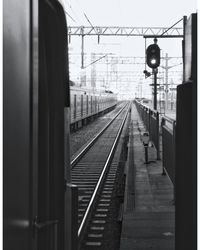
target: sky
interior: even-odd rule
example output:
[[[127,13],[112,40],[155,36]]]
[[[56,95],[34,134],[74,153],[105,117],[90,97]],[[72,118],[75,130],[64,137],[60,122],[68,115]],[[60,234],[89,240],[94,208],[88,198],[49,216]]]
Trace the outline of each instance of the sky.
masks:
[[[196,12],[197,8],[197,0],[138,0],[137,2],[133,0],[84,0],[62,0],[66,9],[74,20],[70,19],[70,17],[68,21],[70,25],[89,25],[83,13],[87,15],[93,26],[98,25],[115,26],[164,26],[169,27],[178,20],[182,18],[183,15],[188,15],[193,12]]]
[[[137,0],[139,1],[130,0],[60,0],[63,4],[66,14],[68,26],[109,26],[132,27],[170,27],[184,16],[188,16],[197,11],[197,0]],[[86,36],[84,44],[84,62],[87,66],[91,61],[91,53],[100,53],[105,54],[110,52],[119,57],[124,57],[128,56],[135,57],[145,57],[145,39],[142,37],[110,37],[100,36],[100,44],[97,43],[97,37]],[[73,81],[80,81],[81,75],[86,74],[88,80],[91,75],[92,66],[87,68],[84,72],[81,68],[81,61],[80,57],[81,49],[81,38],[73,36],[71,42],[69,45],[71,57],[70,72]],[[182,50],[181,39],[169,39],[159,39],[158,44],[161,50],[161,55],[164,56],[167,54],[174,57],[182,57]],[[140,71],[142,73],[136,78],[130,80],[135,82],[128,87],[134,92],[138,81],[142,81],[147,88],[148,88],[150,80],[144,78],[143,69],[144,71],[144,65],[133,65],[131,70],[134,72]],[[147,46],[153,43],[153,39],[147,39]],[[181,84],[181,79],[174,78],[177,84]],[[96,65],[96,71],[100,70],[99,61]],[[181,22],[175,27],[182,27],[182,22]],[[181,67],[177,67],[176,70],[180,71]],[[123,70],[119,65],[118,70]]]

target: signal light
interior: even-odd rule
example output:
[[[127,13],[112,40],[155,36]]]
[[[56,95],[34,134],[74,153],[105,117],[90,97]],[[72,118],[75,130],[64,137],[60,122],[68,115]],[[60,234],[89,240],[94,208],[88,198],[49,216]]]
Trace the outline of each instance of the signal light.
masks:
[[[158,45],[156,44],[151,44],[151,46],[150,44],[146,50],[146,59],[147,65],[151,68],[157,68],[160,64],[160,49]]]

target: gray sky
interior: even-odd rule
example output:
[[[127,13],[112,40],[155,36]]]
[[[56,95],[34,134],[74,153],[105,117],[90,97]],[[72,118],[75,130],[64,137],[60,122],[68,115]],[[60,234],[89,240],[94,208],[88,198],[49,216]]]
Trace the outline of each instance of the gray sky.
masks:
[[[70,25],[89,25],[83,13],[87,15],[93,25],[106,25],[111,26],[115,25],[120,26],[169,26],[174,23],[178,20],[182,18],[183,15],[188,15],[193,12],[196,12],[197,8],[197,0],[136,0],[138,1],[130,0],[83,0],[85,1],[77,0],[63,0],[66,9],[73,18],[75,22],[70,19],[70,17],[68,21]]]
[[[90,25],[85,16],[85,14],[93,26],[115,26],[138,27],[170,27],[185,15],[187,16],[197,11],[197,0],[136,0],[84,0],[60,0],[63,4],[66,11],[68,13],[67,18],[68,25],[73,26],[90,26]],[[100,37],[100,44],[97,43],[97,37],[85,36],[85,65],[91,62],[91,56],[89,56],[92,52],[97,53],[97,52],[105,54],[110,52],[120,57],[125,56],[129,56],[136,57],[145,56],[145,45],[143,37]],[[181,41],[183,39],[159,39],[158,44],[161,49],[161,55],[165,56],[167,52],[169,56],[174,56],[181,57],[182,52]],[[130,83],[130,88],[137,85],[138,81],[142,81],[144,86],[149,86],[150,79],[144,79],[144,65],[133,65],[128,71],[137,71],[141,72],[136,79],[134,83]],[[81,61],[78,57],[72,59],[73,63],[70,66],[71,73],[78,78],[84,72],[80,69]],[[72,37],[72,41],[69,47],[71,48],[71,53],[80,54],[81,52],[81,37]],[[88,77],[91,75],[91,66],[85,70]],[[147,46],[153,42],[153,39],[147,39]],[[174,70],[181,71],[182,67],[175,67]],[[178,80],[174,78],[177,84],[181,83],[180,77]],[[182,21],[175,27],[182,27]],[[118,70],[123,70],[119,65]],[[97,71],[99,68],[98,63],[97,65]]]

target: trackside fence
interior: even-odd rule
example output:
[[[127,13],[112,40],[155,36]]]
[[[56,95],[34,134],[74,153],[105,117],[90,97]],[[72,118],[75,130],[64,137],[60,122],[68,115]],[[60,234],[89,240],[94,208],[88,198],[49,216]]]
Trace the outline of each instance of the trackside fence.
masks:
[[[176,153],[175,151],[176,147],[175,145],[176,125],[176,121],[167,117],[162,117],[161,125],[162,131],[162,147],[163,155],[163,171],[168,173],[169,176],[173,184],[175,184],[175,157]]]
[[[167,173],[171,180],[174,185],[175,183],[175,145],[176,125],[176,121],[168,117],[164,116],[160,116],[159,112],[156,111],[144,105],[137,101],[135,101],[135,104],[138,112],[146,128],[146,129],[149,133],[150,139],[153,143],[157,151],[157,158],[159,161],[160,157],[160,143],[162,146],[162,153],[163,169],[163,173]],[[160,119],[161,121],[161,127],[160,124]]]
[[[149,108],[149,107],[144,105],[137,101],[135,101],[136,107],[139,114],[145,126],[147,131],[149,131],[150,140],[152,141],[157,151],[157,159],[160,160],[160,141],[159,122],[159,112]]]

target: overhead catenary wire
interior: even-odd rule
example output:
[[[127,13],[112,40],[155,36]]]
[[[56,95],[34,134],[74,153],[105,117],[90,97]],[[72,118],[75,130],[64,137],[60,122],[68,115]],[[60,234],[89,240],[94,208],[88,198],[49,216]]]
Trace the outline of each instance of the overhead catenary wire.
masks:
[[[97,62],[107,56],[108,54],[105,55],[92,62],[83,68],[86,68]]]
[[[70,16],[69,17],[73,22],[77,23],[71,15],[65,10],[63,11],[68,15],[66,16]]]
[[[91,26],[95,31],[96,34],[98,35],[98,34],[96,30],[90,21],[86,14],[84,12],[84,15],[86,19]]]
[[[69,4],[68,0],[67,3],[69,7],[73,13],[76,17],[76,18],[81,25],[82,25],[82,22],[79,18],[79,14],[76,13],[76,11],[74,11],[74,6],[73,9],[71,4]]]
[[[85,20],[84,12],[82,7],[78,1],[73,2],[73,5],[74,3],[75,4],[77,8],[74,7],[74,5],[72,7],[71,1],[67,0],[65,0],[67,3],[69,7],[72,11],[76,17],[82,27],[84,22],[85,24],[84,20]]]

